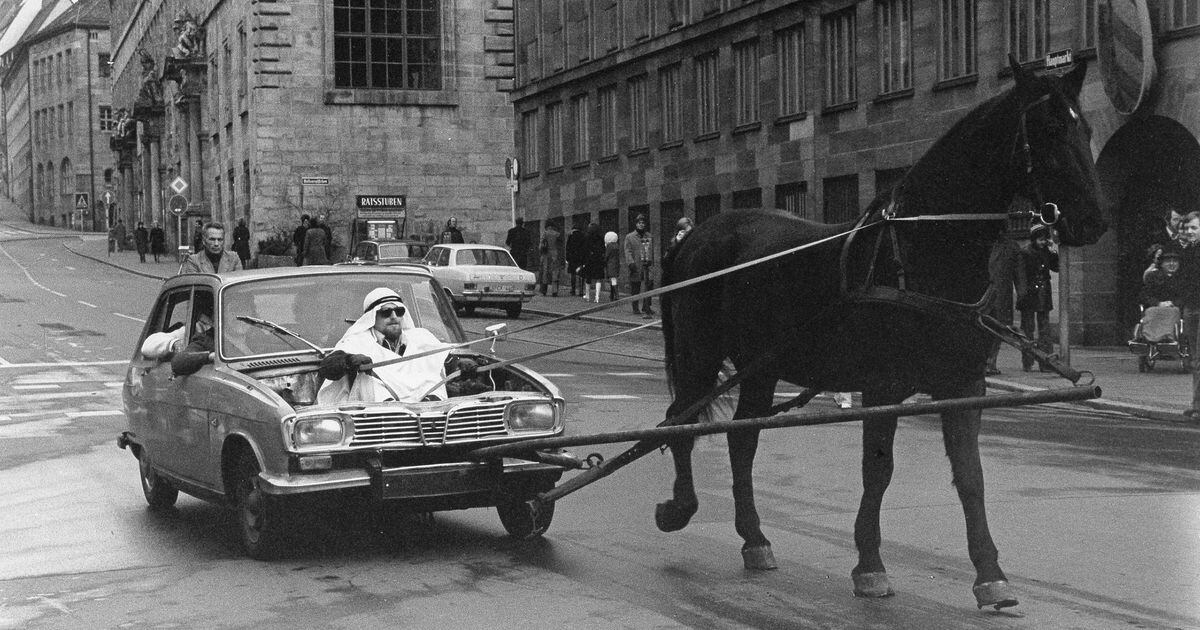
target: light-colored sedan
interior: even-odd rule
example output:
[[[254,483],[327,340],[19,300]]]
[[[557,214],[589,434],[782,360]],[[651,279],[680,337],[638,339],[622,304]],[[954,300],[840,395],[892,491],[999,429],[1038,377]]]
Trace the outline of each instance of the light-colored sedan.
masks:
[[[502,308],[510,319],[519,316],[524,303],[531,300],[536,289],[536,278],[533,272],[522,270],[506,249],[497,246],[476,244],[440,244],[432,247],[423,260],[443,287],[455,306],[470,315],[478,307]]]
[[[317,403],[319,363],[361,311],[363,297],[379,286],[398,292],[416,324],[450,345],[464,341],[464,333],[445,294],[425,267],[308,266],[254,270],[225,274],[183,274],[165,281],[150,311],[123,383],[124,410],[129,424],[117,442],[138,457],[143,494],[152,508],[170,508],[180,491],[236,508],[243,547],[254,557],[270,557],[288,537],[287,517],[299,497],[351,493],[368,498],[368,506],[385,505],[417,513],[495,505],[506,531],[519,538],[537,537],[548,527],[554,511],[528,502],[535,494],[551,489],[572,461],[567,453],[531,453],[527,459],[479,459],[469,453],[481,446],[563,434],[565,402],[558,389],[544,377],[514,363],[490,369],[499,359],[469,347],[452,350],[445,363],[447,400]],[[180,376],[166,356],[145,357],[143,342],[157,332],[188,331],[193,345],[212,349],[196,372]],[[375,378],[368,371],[356,378]]]

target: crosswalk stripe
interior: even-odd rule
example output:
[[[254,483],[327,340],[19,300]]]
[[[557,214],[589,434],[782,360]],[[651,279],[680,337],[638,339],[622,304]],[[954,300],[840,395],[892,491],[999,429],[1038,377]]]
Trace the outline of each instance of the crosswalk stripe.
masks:
[[[609,376],[626,377],[651,377],[655,376],[655,374],[644,372],[610,372],[605,374]]]
[[[51,389],[57,389],[61,386],[57,384],[26,384],[24,385],[14,385],[10,387],[15,390],[28,390]]]
[[[123,415],[123,412],[119,410],[98,410],[94,411],[66,412],[63,414],[69,418],[93,417],[102,416],[106,416]]]
[[[620,394],[604,395],[589,395],[585,394],[580,397],[595,400],[635,400],[640,399],[640,397],[631,395]]]

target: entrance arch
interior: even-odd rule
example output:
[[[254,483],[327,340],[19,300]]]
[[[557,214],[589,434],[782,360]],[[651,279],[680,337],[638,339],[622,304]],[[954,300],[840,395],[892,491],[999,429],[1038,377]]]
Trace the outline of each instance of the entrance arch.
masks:
[[[1112,203],[1117,244],[1117,284],[1116,288],[1118,339],[1128,339],[1138,318],[1138,299],[1142,286],[1142,274],[1148,264],[1146,253],[1150,245],[1167,240],[1164,218],[1172,206],[1186,212],[1200,209],[1200,143],[1182,124],[1166,116],[1153,115],[1131,119],[1109,139],[1096,162],[1097,173],[1105,196]]]

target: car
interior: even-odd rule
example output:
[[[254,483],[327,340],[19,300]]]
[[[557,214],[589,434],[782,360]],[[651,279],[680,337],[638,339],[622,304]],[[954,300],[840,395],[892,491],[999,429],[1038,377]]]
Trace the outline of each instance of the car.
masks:
[[[505,363],[471,345],[452,349],[446,361],[446,373],[468,371],[447,382],[447,400],[317,403],[320,360],[361,313],[362,298],[378,286],[396,290],[416,323],[447,344],[461,344],[466,336],[444,291],[423,266],[375,267],[309,266],[250,270],[221,274],[182,274],[165,281],[149,313],[123,380],[122,395],[128,426],[117,442],[136,456],[144,498],[154,510],[172,507],[180,492],[235,508],[242,546],[253,558],[272,558],[287,540],[289,518],[308,498],[356,496],[365,509],[415,513],[494,506],[507,533],[518,538],[538,538],[550,524],[554,510],[530,499],[553,487],[574,461],[567,451],[544,451],[523,459],[477,459],[470,451],[483,446],[564,434],[565,401],[559,390],[546,378],[516,363]],[[199,329],[211,324],[212,361],[191,375],[174,375],[170,361],[143,356],[143,342],[154,333]],[[487,327],[502,336],[503,323]]]
[[[347,263],[352,264],[369,264],[388,265],[410,263],[420,263],[429,250],[429,244],[421,241],[409,240],[374,239],[359,242],[355,247],[352,258]]]
[[[469,315],[478,307],[503,309],[509,318],[519,318],[523,304],[532,299],[536,289],[536,278],[533,272],[523,270],[516,264],[508,250],[498,246],[479,244],[440,244],[432,246],[423,260],[440,283],[456,308]]]

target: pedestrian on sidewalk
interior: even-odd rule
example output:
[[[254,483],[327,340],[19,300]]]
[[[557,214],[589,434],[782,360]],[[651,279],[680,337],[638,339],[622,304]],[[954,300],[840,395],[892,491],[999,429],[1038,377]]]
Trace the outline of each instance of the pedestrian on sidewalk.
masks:
[[[518,266],[522,269],[528,269],[528,257],[531,246],[531,238],[524,226],[524,219],[520,217],[516,217],[514,226],[508,230],[505,243]]]
[[[200,252],[189,255],[180,266],[179,273],[221,273],[242,270],[240,259],[232,252],[224,250],[225,230],[223,224],[216,222],[209,222],[203,226],[202,231],[203,235],[204,249]]]
[[[548,288],[552,290],[551,297],[557,297],[560,283],[562,262],[561,261],[562,240],[560,234],[553,223],[547,221],[539,240],[540,270],[540,294],[546,297]]]
[[[153,222],[149,233],[150,243],[150,249],[155,263],[159,262],[159,256],[165,254],[165,233],[157,221]]]
[[[584,238],[585,251],[584,274],[584,283],[583,300],[599,303],[601,283],[606,276],[605,271],[605,246],[603,236],[598,223],[593,222],[588,225]]]
[[[238,256],[241,262],[243,269],[248,268],[248,264],[250,256],[250,246],[249,244],[250,234],[244,218],[238,218],[238,225],[234,228],[232,249]]]
[[[146,256],[149,246],[149,234],[145,226],[143,221],[138,221],[134,232],[136,249],[141,263],[146,263]]]
[[[631,296],[654,289],[652,271],[654,264],[654,257],[652,237],[651,233],[648,229],[648,220],[644,214],[638,214],[634,222],[635,229],[626,235],[624,246],[625,258],[629,273],[629,283]],[[649,319],[655,314],[651,307],[651,298],[646,298],[641,301],[641,310],[635,301],[633,305],[633,314],[642,313],[644,319]]]
[[[465,243],[464,238],[462,233],[458,226],[457,218],[451,216],[447,221],[446,225],[441,234],[439,239],[439,243]]]
[[[604,235],[605,253],[605,271],[609,286],[609,292],[610,302],[618,300],[618,286],[620,271],[620,256],[619,237],[617,233],[613,231],[609,231]]]
[[[303,265],[304,257],[304,245],[307,231],[309,228],[311,219],[309,215],[303,214],[300,218],[300,224],[293,232],[292,238],[295,249],[295,262],[297,266]]]
[[[197,219],[193,228],[192,237],[192,250],[194,254],[203,251],[204,247],[205,234],[204,233],[204,221]]]
[[[1011,327],[1014,319],[1014,289],[1017,295],[1024,295],[1025,290],[1019,269],[1022,262],[1021,249],[1010,235],[1003,233],[994,245],[989,260],[989,274],[993,292],[992,300],[986,313],[1001,323]],[[993,376],[1001,373],[997,365],[998,354],[1001,347],[1001,341],[998,337],[992,340],[985,371],[986,375]]]
[[[1181,240],[1184,246],[1180,248],[1181,263],[1179,283],[1180,293],[1178,297],[1182,311],[1184,334],[1190,345],[1191,352],[1196,353],[1200,345],[1200,212],[1191,212],[1185,215],[1181,225]],[[1200,421],[1200,363],[1193,355],[1192,365],[1193,387],[1191,408],[1184,415],[1194,422]],[[1164,253],[1164,257],[1170,251],[1169,247]]]
[[[118,219],[117,223],[114,229],[117,243],[117,252],[125,251],[127,248],[127,228],[122,219]]]
[[[582,284],[584,284],[583,273],[586,252],[583,232],[577,227],[573,227],[565,239],[565,250],[566,266],[570,279],[571,287],[570,296],[584,295]]]
[[[1051,274],[1059,271],[1059,257],[1051,242],[1049,226],[1037,224],[1030,228],[1030,242],[1022,251],[1021,280],[1017,283],[1025,288],[1016,305],[1021,313],[1021,329],[1027,337],[1034,340],[1037,348],[1049,355],[1054,349],[1049,337],[1049,314],[1053,307],[1053,300],[1051,288]],[[1023,371],[1030,371],[1035,361],[1033,354],[1022,353]],[[1039,360],[1039,371],[1049,371],[1049,366]]]
[[[327,254],[329,247],[327,230],[323,222],[324,217],[319,215],[310,225],[305,234],[303,249],[304,254],[303,265],[320,265],[329,264],[329,259]]]

